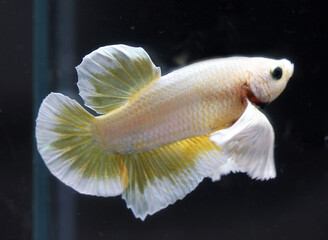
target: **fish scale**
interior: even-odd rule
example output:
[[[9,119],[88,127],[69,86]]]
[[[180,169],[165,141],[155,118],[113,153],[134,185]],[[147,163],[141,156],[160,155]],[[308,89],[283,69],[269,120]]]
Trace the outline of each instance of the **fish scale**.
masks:
[[[101,139],[105,139],[106,147],[109,151],[123,153],[140,152],[149,150],[188,138],[206,134],[214,130],[228,125],[240,117],[245,108],[242,104],[238,95],[241,82],[237,76],[224,76],[226,70],[220,71],[215,70],[220,69],[221,61],[216,60],[212,60],[200,65],[194,65],[191,72],[188,68],[179,70],[158,79],[145,88],[133,99],[124,106],[110,114],[100,117],[93,123],[95,129],[102,129],[95,134]]]

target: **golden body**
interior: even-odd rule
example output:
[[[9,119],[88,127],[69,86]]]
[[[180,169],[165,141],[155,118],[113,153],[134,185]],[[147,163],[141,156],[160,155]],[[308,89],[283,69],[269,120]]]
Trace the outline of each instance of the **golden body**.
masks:
[[[246,72],[242,69],[245,58],[234,57],[222,60],[211,60],[191,65],[173,72],[154,81],[147,86],[125,105],[105,115],[98,117],[94,122],[92,126],[94,134],[109,152],[115,152],[123,154],[129,154],[135,152],[140,152],[149,150],[185,139],[206,134],[218,129],[225,128],[229,126],[241,116],[245,108],[241,100],[242,90],[241,86],[245,83],[245,76],[241,74]]]

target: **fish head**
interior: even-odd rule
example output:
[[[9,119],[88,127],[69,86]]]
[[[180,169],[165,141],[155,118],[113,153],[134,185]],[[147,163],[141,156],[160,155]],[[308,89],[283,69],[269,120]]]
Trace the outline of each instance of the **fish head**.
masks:
[[[249,74],[247,78],[247,81],[243,87],[246,91],[247,97],[253,102],[259,105],[264,105],[271,102],[279,96],[285,88],[290,78],[293,74],[294,69],[294,65],[290,61],[286,59],[277,60],[265,58],[252,58],[247,70]]]

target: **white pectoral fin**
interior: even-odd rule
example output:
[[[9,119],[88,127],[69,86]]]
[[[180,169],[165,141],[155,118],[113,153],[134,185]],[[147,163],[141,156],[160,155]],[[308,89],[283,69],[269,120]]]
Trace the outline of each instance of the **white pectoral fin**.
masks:
[[[276,173],[273,154],[274,142],[274,132],[270,123],[263,113],[262,113],[248,101],[248,105],[242,116],[230,127],[226,129],[220,130],[211,134],[210,139],[212,141],[221,148],[222,154],[222,160],[223,164],[217,169],[213,173],[210,177],[214,180],[220,179],[220,176],[232,172],[246,172],[251,177],[257,179],[265,180],[276,177]]]

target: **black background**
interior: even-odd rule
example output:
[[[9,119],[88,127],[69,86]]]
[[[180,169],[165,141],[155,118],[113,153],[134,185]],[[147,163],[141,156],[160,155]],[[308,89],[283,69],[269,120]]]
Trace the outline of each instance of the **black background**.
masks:
[[[126,208],[125,203],[120,197],[100,198],[82,195],[65,186],[65,191],[73,196],[75,208],[71,210],[74,217],[74,236],[79,239],[328,239],[328,176],[326,128],[327,50],[327,22],[324,15],[328,5],[326,1],[130,1],[92,1],[80,0],[75,2],[75,50],[74,65],[78,65],[84,55],[103,45],[122,43],[144,47],[157,66],[161,66],[163,74],[179,66],[203,59],[235,55],[258,56],[289,59],[295,64],[295,72],[284,93],[264,110],[275,130],[276,136],[275,158],[277,169],[277,179],[263,182],[252,180],[243,174],[231,174],[214,183],[207,179],[182,200],[143,221],[134,218],[132,212]],[[32,115],[33,19],[32,1],[0,1],[0,145],[0,239],[32,239],[32,159],[34,131],[33,127],[34,119]],[[50,17],[49,42],[52,53],[61,47],[55,39],[65,40],[65,34],[56,32],[52,18],[56,18],[57,1],[50,1],[49,13]],[[59,182],[51,175],[51,192],[48,202],[54,216],[59,206],[55,198]],[[49,239],[55,239],[61,225],[54,219],[50,219]],[[77,92],[76,85],[71,83],[71,90]],[[70,81],[77,82],[76,74]],[[56,90],[55,79],[51,89]],[[51,72],[52,80],[58,76]]]

